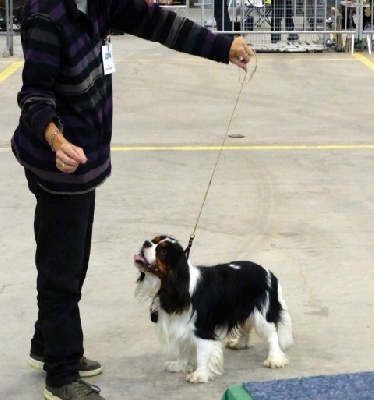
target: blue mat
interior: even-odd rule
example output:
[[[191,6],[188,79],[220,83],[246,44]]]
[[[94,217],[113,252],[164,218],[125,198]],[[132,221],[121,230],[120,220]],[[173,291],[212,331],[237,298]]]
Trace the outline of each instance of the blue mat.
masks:
[[[326,375],[302,378],[298,378],[283,380],[276,380],[260,382],[244,382],[243,386],[253,400],[374,400],[374,372],[361,372],[359,373],[332,375]]]

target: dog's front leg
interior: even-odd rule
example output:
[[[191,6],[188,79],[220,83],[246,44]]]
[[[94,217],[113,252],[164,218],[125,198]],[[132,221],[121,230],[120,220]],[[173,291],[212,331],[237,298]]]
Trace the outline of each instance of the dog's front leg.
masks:
[[[196,349],[197,367],[195,371],[190,373],[186,376],[186,380],[192,383],[203,383],[207,382],[212,379],[214,375],[221,375],[223,368],[223,349],[222,342],[218,340],[196,339]]]

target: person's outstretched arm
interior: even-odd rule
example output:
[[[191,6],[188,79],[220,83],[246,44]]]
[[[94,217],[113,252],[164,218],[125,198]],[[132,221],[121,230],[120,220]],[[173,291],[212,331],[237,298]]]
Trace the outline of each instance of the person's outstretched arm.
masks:
[[[202,57],[219,62],[226,63],[232,62],[244,69],[252,56],[253,52],[242,37],[233,38],[227,35],[218,35],[194,22],[184,17],[179,16],[171,10],[160,7],[156,4],[149,4],[144,0],[112,0],[109,15],[111,28],[122,31],[152,41],[157,42],[169,48],[185,53]]]

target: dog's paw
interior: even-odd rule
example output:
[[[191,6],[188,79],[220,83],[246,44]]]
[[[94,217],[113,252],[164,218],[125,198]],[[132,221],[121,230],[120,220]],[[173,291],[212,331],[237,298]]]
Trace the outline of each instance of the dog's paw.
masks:
[[[197,370],[193,372],[188,374],[187,373],[186,380],[187,381],[191,383],[205,383],[209,381],[209,377],[208,374],[203,373],[199,372]]]
[[[169,372],[177,372],[186,371],[187,369],[187,365],[177,360],[178,361],[169,361],[165,363],[165,370]]]
[[[283,368],[288,364],[288,360],[285,356],[282,356],[278,357],[270,357],[266,360],[264,362],[264,366],[268,368]]]

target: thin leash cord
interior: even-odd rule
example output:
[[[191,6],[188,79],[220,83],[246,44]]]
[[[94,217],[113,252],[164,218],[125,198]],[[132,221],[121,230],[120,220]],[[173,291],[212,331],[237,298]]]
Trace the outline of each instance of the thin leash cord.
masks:
[[[240,87],[233,109],[228,123],[225,134],[219,150],[213,170],[209,181],[207,187],[198,215],[193,231],[190,237],[188,245],[185,251],[187,258],[188,258],[190,251],[195,235],[200,218],[208,195],[212,182],[215,175],[219,160],[223,150],[224,145],[231,127],[232,122],[236,111],[243,88],[245,83],[249,84],[252,80],[257,70],[257,54],[253,48],[255,59],[255,67],[251,72],[247,81],[246,78],[246,74],[240,83],[240,69],[238,69],[239,77]]]

